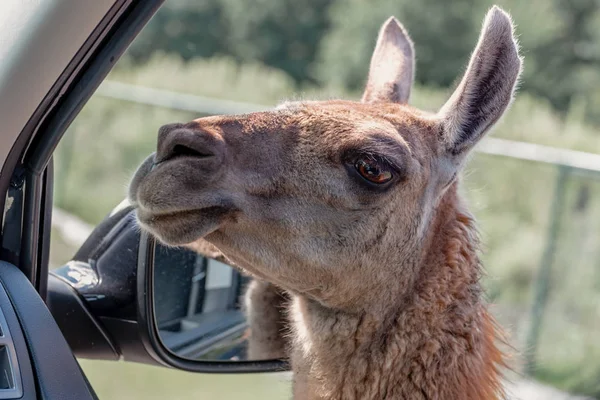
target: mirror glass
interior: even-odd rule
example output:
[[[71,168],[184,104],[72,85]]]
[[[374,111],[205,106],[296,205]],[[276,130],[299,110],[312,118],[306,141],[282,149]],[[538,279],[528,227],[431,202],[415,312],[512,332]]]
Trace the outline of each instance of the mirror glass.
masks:
[[[183,248],[166,247],[156,241],[154,255],[154,299],[155,319],[161,340],[164,346],[179,357],[196,360],[211,361],[243,361],[273,358],[272,354],[248,356],[248,340],[250,331],[243,305],[245,289],[251,280],[229,265],[218,260]]]

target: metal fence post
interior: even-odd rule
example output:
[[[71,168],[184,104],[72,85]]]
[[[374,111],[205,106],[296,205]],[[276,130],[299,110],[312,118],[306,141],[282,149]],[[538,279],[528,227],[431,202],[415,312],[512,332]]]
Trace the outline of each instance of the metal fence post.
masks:
[[[542,256],[537,276],[534,282],[534,295],[531,313],[531,319],[529,328],[526,338],[524,372],[528,375],[534,375],[536,364],[536,354],[542,323],[544,311],[547,303],[549,286],[551,277],[551,272],[553,264],[560,225],[565,199],[565,188],[571,168],[563,165],[559,165],[552,203],[550,209],[550,220],[545,249]]]

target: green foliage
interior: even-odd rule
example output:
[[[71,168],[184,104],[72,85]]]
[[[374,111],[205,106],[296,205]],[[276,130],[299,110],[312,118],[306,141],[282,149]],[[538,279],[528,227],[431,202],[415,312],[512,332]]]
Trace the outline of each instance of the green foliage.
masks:
[[[311,79],[307,73],[309,66],[315,58],[319,43],[328,26],[327,9],[331,2],[327,0],[283,0],[279,1],[261,0],[244,1],[232,0],[210,0],[206,1],[184,0],[183,1],[167,2],[132,46],[129,54],[137,61],[145,61],[149,55],[156,51],[175,54],[187,60],[197,57],[209,57],[217,55],[231,56],[239,62],[258,61],[283,70],[297,82],[303,82]]]
[[[515,19],[525,61],[525,68],[521,86],[523,90],[548,99],[554,108],[565,114],[575,101],[583,102],[586,116],[590,121],[600,123],[600,25],[600,2],[596,0],[533,0],[529,1],[513,0],[462,0],[449,2],[441,0],[375,0],[368,2],[357,0],[337,0],[330,10],[331,28],[323,42],[315,73],[321,82],[333,82],[352,89],[361,87],[364,83],[377,31],[382,22],[391,15],[395,15],[407,28],[415,42],[417,59],[417,79],[421,84],[448,87],[459,78],[475,45],[485,12],[493,4],[497,4],[509,10]]]
[[[322,35],[328,28],[327,10],[331,0],[283,0],[279,1],[263,0],[256,0],[249,2],[241,2],[237,0],[223,0],[227,22],[230,29],[228,33],[229,52],[240,60],[258,60],[270,66],[283,70],[298,82],[311,81],[307,71],[315,58]]]
[[[600,54],[600,0],[538,0],[525,2],[518,0],[505,0],[500,2],[513,12],[525,58],[525,68],[522,88],[534,95],[547,98],[556,109],[563,113],[580,103],[588,120],[597,124],[600,123]]]
[[[201,57],[205,58],[227,53],[228,44],[227,37],[224,33],[229,32],[229,28],[223,16],[224,10],[224,3],[220,0],[208,0],[204,1],[188,0],[168,1],[153,18],[139,35],[127,52],[127,56],[139,63],[144,62],[155,52],[164,52],[179,56],[186,61],[196,57]]]
[[[337,0],[330,10],[332,28],[323,41],[316,73],[321,82],[332,82],[353,89],[361,88],[366,79],[370,58],[380,26],[389,16],[394,15],[405,25],[416,44],[417,58],[417,80],[424,84],[445,87],[450,86],[465,65],[465,61],[476,40],[480,22],[468,17],[477,14],[481,20],[487,6],[480,2],[475,4],[470,0],[460,0],[442,4],[439,0],[425,0],[417,2],[410,0],[378,0],[367,2],[360,0]]]
[[[380,24],[392,14],[405,24],[416,43],[417,57],[417,80],[425,86],[450,87],[460,75],[475,44],[485,11],[493,4],[498,4],[511,12],[515,20],[526,62],[522,83],[522,90],[547,99],[554,108],[564,115],[575,105],[581,108],[588,121],[600,123],[600,0],[477,0],[420,0],[331,0],[283,1],[255,0],[246,3],[235,0],[180,0],[167,2],[133,44],[128,54],[135,63],[145,62],[154,53],[167,53],[188,60],[228,55],[240,63],[259,62],[284,71],[299,85],[310,83],[356,90],[364,84],[369,60]]]

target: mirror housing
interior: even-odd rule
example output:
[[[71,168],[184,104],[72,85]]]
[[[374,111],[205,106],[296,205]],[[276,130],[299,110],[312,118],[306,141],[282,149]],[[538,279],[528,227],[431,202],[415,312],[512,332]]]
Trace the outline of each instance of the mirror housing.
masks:
[[[47,304],[75,355],[82,358],[110,360],[124,360],[171,367],[192,372],[219,373],[279,372],[289,370],[289,364],[285,359],[240,361],[200,360],[185,358],[168,349],[161,339],[159,324],[165,325],[166,321],[156,323],[155,282],[155,254],[167,248],[156,242],[154,238],[138,228],[132,207],[127,206],[116,209],[99,224],[74,256],[72,260],[49,274]],[[232,324],[213,324],[214,320],[203,322],[203,331],[208,332],[208,340],[204,340],[202,352],[211,351],[219,341],[209,339],[220,337]],[[243,285],[234,285],[229,300],[239,301]],[[171,349],[185,348],[185,340],[174,340],[180,342],[178,347],[168,340]],[[239,272],[234,269],[234,279],[244,280]],[[247,328],[241,322],[236,329]]]

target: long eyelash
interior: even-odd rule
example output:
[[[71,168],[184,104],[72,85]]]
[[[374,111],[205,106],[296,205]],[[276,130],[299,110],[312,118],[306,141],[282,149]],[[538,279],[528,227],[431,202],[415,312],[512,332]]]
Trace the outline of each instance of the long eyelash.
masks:
[[[366,151],[362,153],[362,154],[367,157],[371,160],[376,161],[383,161],[396,170],[400,171],[400,166],[395,164],[394,162],[385,156],[380,154],[367,151]]]

